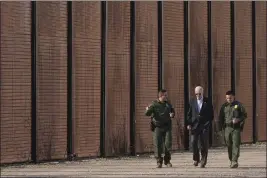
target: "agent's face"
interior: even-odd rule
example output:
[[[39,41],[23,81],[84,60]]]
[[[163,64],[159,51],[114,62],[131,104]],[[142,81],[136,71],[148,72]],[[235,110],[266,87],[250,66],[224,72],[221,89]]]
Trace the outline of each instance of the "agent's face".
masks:
[[[162,93],[159,98],[160,101],[167,101],[168,97],[168,96],[167,92],[163,93]]]
[[[234,100],[234,96],[232,95],[226,95],[226,101],[231,104]]]

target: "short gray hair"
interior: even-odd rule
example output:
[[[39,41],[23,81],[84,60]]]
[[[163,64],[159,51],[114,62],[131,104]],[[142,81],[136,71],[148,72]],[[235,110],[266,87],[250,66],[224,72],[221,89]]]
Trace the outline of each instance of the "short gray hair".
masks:
[[[195,93],[201,93],[203,96],[204,90],[202,86],[197,86],[195,89]]]

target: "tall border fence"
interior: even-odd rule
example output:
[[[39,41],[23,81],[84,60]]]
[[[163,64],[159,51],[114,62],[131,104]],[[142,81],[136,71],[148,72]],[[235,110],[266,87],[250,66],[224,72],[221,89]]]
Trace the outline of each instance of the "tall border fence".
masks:
[[[186,150],[190,147],[189,134],[184,125],[189,99],[193,97],[194,86],[203,85],[205,93],[214,104],[215,120],[210,130],[210,146],[220,146],[224,144],[223,138],[217,129],[218,112],[225,99],[225,92],[231,89],[235,91],[237,99],[243,103],[247,110],[248,116],[242,138],[242,143],[253,143],[266,140],[266,107],[267,79],[266,65],[267,19],[267,2],[169,2],[157,1],[93,2],[89,1],[79,2],[1,2],[0,3],[0,71],[1,163],[34,162],[80,158],[86,158],[128,155],[134,155],[153,151],[152,136],[149,126],[150,119],[144,115],[144,110],[157,96],[158,89],[166,88],[177,115],[173,120],[173,150]]]

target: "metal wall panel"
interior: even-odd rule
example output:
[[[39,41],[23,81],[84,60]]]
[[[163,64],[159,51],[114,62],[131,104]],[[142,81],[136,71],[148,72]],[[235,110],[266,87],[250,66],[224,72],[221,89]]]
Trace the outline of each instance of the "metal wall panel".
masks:
[[[242,103],[246,109],[248,115],[242,136],[242,142],[253,142],[252,133],[252,128],[253,130],[252,123],[253,116],[252,109],[252,2],[235,2],[235,16],[236,32],[235,41],[236,47],[235,45],[236,53],[235,65],[236,81],[236,99]]]
[[[106,77],[107,87],[107,109],[106,132],[106,156],[115,155],[129,153],[129,149],[130,133],[129,125],[130,96],[130,2],[108,2],[108,7],[107,12],[108,16],[107,27],[108,30],[107,35],[107,56],[106,69],[107,73]]]
[[[1,2],[0,7],[0,14],[1,18],[0,23],[0,30],[1,34],[0,39],[0,97],[0,103],[1,107],[0,111],[1,127],[0,129],[1,133],[0,135],[1,139],[0,145],[1,155],[0,154],[1,163],[8,163],[30,161],[31,157],[31,2]]]
[[[208,21],[208,17],[207,1],[197,2],[193,2],[192,0],[189,4],[189,84],[189,88],[191,96],[195,97],[194,94],[194,90],[197,85],[201,85],[204,89],[205,96],[208,96]]]
[[[170,99],[171,103],[175,107],[176,117],[172,120],[173,130],[173,145],[172,150],[183,149],[184,139],[184,81],[184,37],[184,1],[176,2],[163,2],[163,77],[164,77],[163,81],[164,85],[163,88],[167,89],[168,95]]]
[[[42,160],[61,159],[66,157],[67,139],[67,2],[37,2],[37,78],[37,160]]]
[[[266,129],[267,113],[266,111],[267,107],[266,103],[267,97],[267,71],[266,73],[267,67],[267,52],[266,54],[267,48],[266,44],[267,42],[267,32],[266,30],[267,26],[266,21],[267,23],[267,13],[266,9],[267,7],[267,3],[265,2],[255,2],[256,4],[256,48],[257,76],[257,98],[256,102],[257,108],[257,115],[256,119],[257,125],[256,127],[257,131],[258,141],[266,141]]]
[[[225,95],[226,91],[231,90],[231,27],[230,6],[230,2],[220,2],[213,1],[211,4],[211,15],[212,13],[211,22],[211,29],[212,47],[211,45],[212,53],[212,74],[213,80],[212,84],[213,94],[214,120],[218,122],[218,116],[222,105],[225,101]],[[214,132],[213,137],[213,145],[218,145],[222,144],[224,140],[218,132],[216,124],[213,131]]]
[[[73,2],[73,101],[74,139],[74,153],[76,153],[78,157],[83,157],[100,156],[100,113],[101,83],[101,2],[91,2],[87,1],[85,2]]]
[[[152,139],[152,133],[150,130],[150,118],[145,116],[145,108],[151,104],[153,100],[157,100],[158,82],[158,37],[157,28],[158,30],[157,21],[157,2],[145,2],[138,1],[136,4],[136,146],[136,152],[145,152],[152,151],[153,146]]]

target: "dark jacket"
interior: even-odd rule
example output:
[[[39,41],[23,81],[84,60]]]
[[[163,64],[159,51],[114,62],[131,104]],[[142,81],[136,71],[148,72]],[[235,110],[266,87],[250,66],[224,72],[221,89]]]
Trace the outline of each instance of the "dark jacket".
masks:
[[[213,106],[211,102],[212,101],[209,101],[207,97],[203,97],[203,103],[200,112],[198,110],[197,98],[191,99],[191,100],[189,104],[189,108],[187,116],[187,125],[190,125],[192,128],[192,132],[195,130],[201,130],[209,127],[214,117]]]

